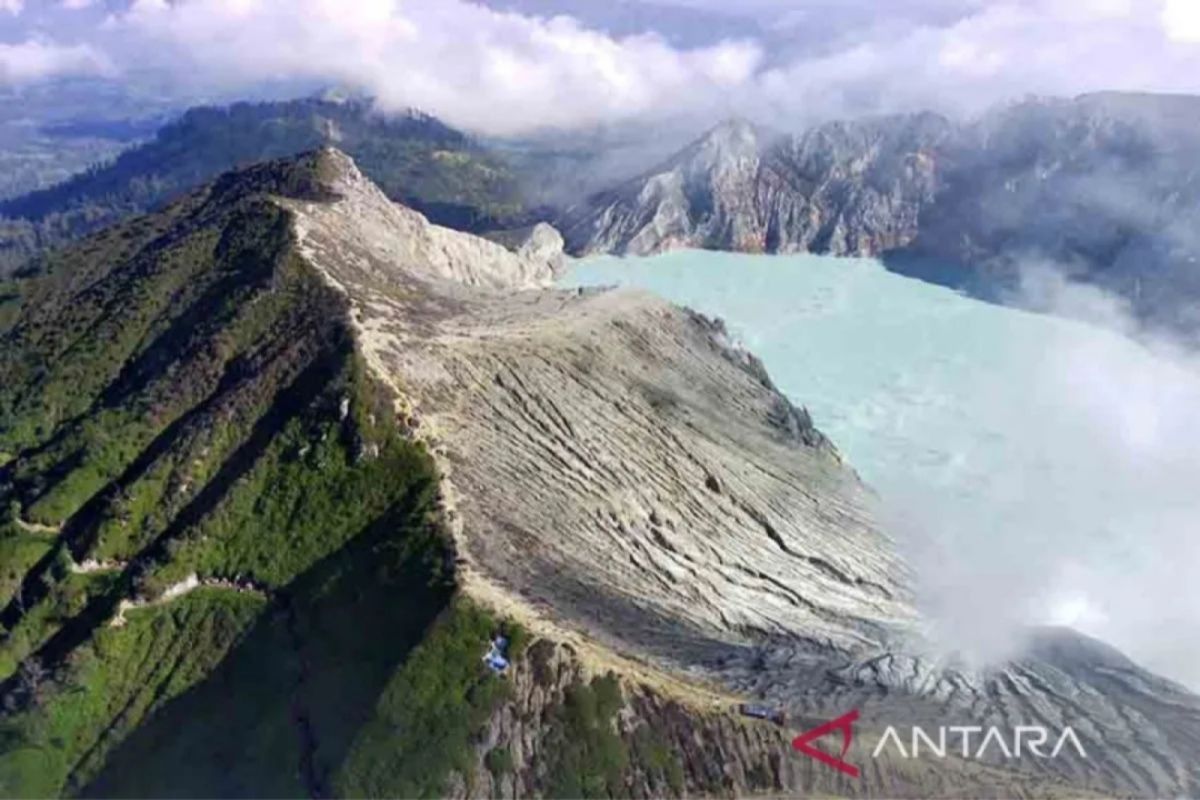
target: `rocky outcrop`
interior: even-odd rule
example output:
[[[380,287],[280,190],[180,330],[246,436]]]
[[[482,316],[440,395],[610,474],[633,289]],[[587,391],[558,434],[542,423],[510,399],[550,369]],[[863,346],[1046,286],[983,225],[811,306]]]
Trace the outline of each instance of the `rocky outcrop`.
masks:
[[[566,260],[565,243],[561,234],[551,224],[539,222],[533,225],[520,228],[494,231],[484,234],[485,238],[498,243],[522,257],[549,263],[556,272],[564,268]]]
[[[615,794],[635,798],[692,796],[716,794],[737,796],[757,792],[793,788],[777,768],[788,763],[786,731],[770,723],[738,718],[733,707],[687,707],[646,687],[615,684],[621,701],[615,714],[603,713],[598,721],[610,743],[619,749],[626,762]],[[593,679],[571,647],[540,639],[514,664],[506,678],[510,685],[510,700],[489,721],[475,749],[476,767],[458,785],[454,797],[513,798],[555,795],[557,738],[555,724],[571,701],[570,692],[587,691]],[[496,752],[509,754],[512,766],[508,771],[495,768]]]
[[[553,246],[554,231],[548,227],[532,232],[514,253],[493,242],[431,224],[423,215],[389,200],[375,184],[365,177],[349,157],[334,149],[326,149],[316,156],[325,186],[338,200],[336,217],[316,213],[298,218],[297,236],[305,247],[313,248],[320,242],[335,242],[340,252],[328,255],[352,270],[349,274],[356,281],[388,282],[398,270],[418,279],[450,282],[471,287],[500,288],[528,288],[550,285],[562,254]],[[310,257],[321,260],[321,254],[310,252]]]
[[[826,252],[837,255],[869,255],[904,246],[917,234],[920,212],[930,202],[938,186],[940,148],[953,131],[948,121],[929,113],[823,125],[800,136],[779,140],[769,148],[758,190],[758,201],[764,229],[763,249],[770,252]]]

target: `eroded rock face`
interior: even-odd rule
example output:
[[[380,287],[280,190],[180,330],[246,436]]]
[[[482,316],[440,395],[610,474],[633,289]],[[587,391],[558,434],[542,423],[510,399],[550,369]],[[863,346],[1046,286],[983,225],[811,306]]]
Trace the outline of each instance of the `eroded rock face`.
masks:
[[[731,703],[682,702],[647,685],[625,682],[620,689],[620,707],[612,719],[601,720],[626,757],[626,765],[611,790],[614,796],[637,798],[715,796],[735,797],[759,794],[798,796],[971,797],[1009,797],[1081,796],[1080,784],[1061,779],[1047,771],[1013,769],[1011,764],[976,762],[949,751],[944,762],[906,759],[891,747],[871,757],[880,739],[880,729],[867,710],[867,723],[857,725],[846,761],[861,769],[858,779],[796,754],[790,742],[797,730],[819,725],[822,719],[804,716],[785,726],[746,717]],[[473,769],[459,780],[453,796],[466,798],[554,796],[562,765],[557,758],[569,694],[605,676],[587,670],[573,648],[539,639],[515,662],[506,676],[510,699],[488,722],[476,745]]]
[[[790,744],[785,730],[770,723],[739,718],[732,708],[685,706],[646,687],[626,685],[620,689],[620,709],[610,718],[601,719],[612,744],[623,751],[628,763],[613,788],[618,796],[637,798],[742,794],[800,789],[805,782],[787,754]],[[509,684],[509,701],[490,719],[476,746],[474,770],[460,782],[455,796],[478,798],[514,798],[553,795],[563,767],[555,751],[563,746],[556,738],[573,733],[563,722],[570,693],[590,686],[596,675],[589,674],[572,648],[539,639],[514,663],[505,679]],[[510,769],[497,769],[496,752],[507,753]]]
[[[593,196],[568,212],[561,221],[571,251],[585,254],[601,252],[643,255],[681,247],[693,247],[754,252],[827,252],[840,255],[869,255],[906,244],[916,236],[919,212],[931,201],[937,184],[935,150],[951,133],[950,123],[930,113],[850,123],[831,123],[795,137],[769,137],[742,121],[727,121],[661,167],[614,190]]]
[[[442,471],[444,497],[460,556],[464,592],[531,625],[549,643],[569,641],[587,645],[588,657],[559,659],[553,678],[528,679],[521,663],[514,668],[515,697],[492,722],[478,757],[501,744],[511,749],[515,771],[505,778],[464,777],[457,794],[521,796],[538,789],[547,711],[575,680],[610,667],[621,673],[626,697],[619,729],[630,736],[640,723],[667,733],[684,764],[686,791],[699,794],[788,791],[905,796],[1009,796],[1105,792],[1144,796],[1193,793],[1200,784],[1200,699],[1066,630],[1041,632],[1024,655],[994,669],[972,670],[937,656],[923,639],[908,570],[872,517],[871,496],[807,417],[775,389],[757,359],[732,345],[719,324],[640,292],[537,289],[552,269],[533,255],[429,227],[417,214],[389,205],[336,154],[328,161],[338,200],[288,200],[300,253],[348,298],[360,350],[370,370],[395,391],[396,411],[408,430],[428,444]],[[950,725],[966,721],[977,725],[1075,727],[1091,757],[1014,761],[872,759],[871,748],[887,726]],[[729,710],[738,698],[757,697],[787,711],[802,729],[855,708],[863,710],[861,741],[850,754],[869,776],[854,784],[790,753],[784,731],[749,729]],[[690,685],[725,699],[709,710],[677,699]],[[625,793],[637,796],[665,794],[657,779],[629,778]]]

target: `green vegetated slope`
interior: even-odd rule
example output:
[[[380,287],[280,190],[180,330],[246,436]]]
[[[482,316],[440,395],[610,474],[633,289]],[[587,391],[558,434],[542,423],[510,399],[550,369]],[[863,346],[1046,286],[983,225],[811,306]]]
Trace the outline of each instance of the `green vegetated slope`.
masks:
[[[231,174],[153,216],[137,218],[46,257],[39,277],[24,280],[16,308],[0,331],[0,650],[0,796],[83,794],[159,796],[312,796],[388,789],[397,794],[438,794],[448,771],[466,758],[468,738],[503,695],[505,685],[480,663],[481,647],[497,623],[454,593],[453,553],[440,530],[433,463],[396,425],[390,396],[365,373],[355,349],[343,301],[294,253],[287,217],[267,196],[322,198],[316,157]]]
[[[160,131],[156,138],[58,185],[0,203],[0,270],[20,264],[35,250],[68,241],[134,214],[145,212],[236,167],[308,151],[327,143],[334,143],[354,157],[360,168],[392,198],[425,212],[433,221],[462,229],[474,229],[512,217],[521,211],[520,193],[510,167],[463,134],[428,116],[414,113],[386,116],[376,112],[366,102],[309,99],[286,102],[239,103],[227,108],[203,107],[192,109]]]

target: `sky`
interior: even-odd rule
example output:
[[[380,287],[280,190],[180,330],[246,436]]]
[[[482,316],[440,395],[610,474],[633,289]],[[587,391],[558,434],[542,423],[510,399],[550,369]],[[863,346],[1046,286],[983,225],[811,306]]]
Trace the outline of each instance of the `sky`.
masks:
[[[662,118],[710,120],[737,114],[791,130],[824,119],[927,108],[961,116],[1031,94],[1066,95],[1101,89],[1200,92],[1200,4],[1192,0],[773,0],[675,0],[599,2],[588,0],[486,0],[487,5],[454,0],[13,0],[0,0],[0,87],[26,85],[66,77],[93,77],[166,93],[183,104],[196,99],[261,94],[263,87],[337,86],[374,96],[385,111],[416,107],[476,133],[506,135]]]

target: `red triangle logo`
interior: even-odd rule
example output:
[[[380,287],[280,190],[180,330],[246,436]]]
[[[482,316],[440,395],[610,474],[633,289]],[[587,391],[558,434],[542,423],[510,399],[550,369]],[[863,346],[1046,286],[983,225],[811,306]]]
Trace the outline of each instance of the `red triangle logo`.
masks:
[[[853,777],[859,777],[860,771],[857,767],[844,761],[853,739],[853,723],[860,717],[857,709],[797,736],[791,744],[795,750]],[[826,735],[835,732],[841,732],[843,742],[840,757],[835,757],[810,745],[810,743]]]

